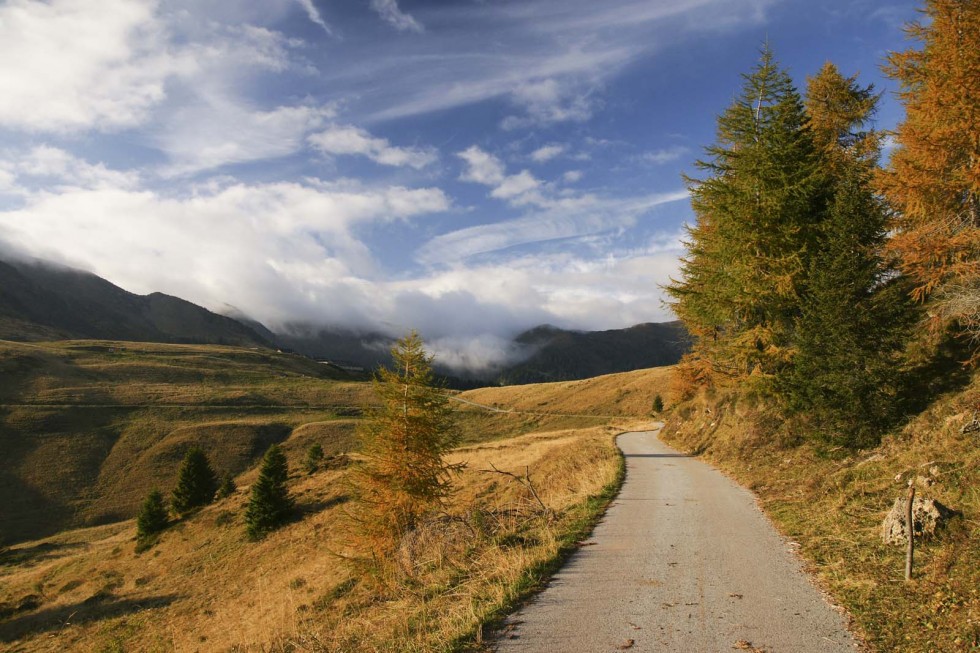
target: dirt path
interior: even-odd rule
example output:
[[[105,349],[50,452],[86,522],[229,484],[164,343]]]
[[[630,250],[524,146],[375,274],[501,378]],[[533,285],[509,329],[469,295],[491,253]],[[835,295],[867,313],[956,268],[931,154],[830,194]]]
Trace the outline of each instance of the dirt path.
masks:
[[[568,653],[637,652],[720,653],[741,650],[772,653],[852,653],[856,648],[842,618],[808,581],[787,542],[779,536],[754,503],[753,495],[704,463],[674,451],[659,441],[656,432],[622,434],[618,442],[627,459],[627,476],[622,491],[592,535],[533,602],[509,618],[495,645],[500,652]]]

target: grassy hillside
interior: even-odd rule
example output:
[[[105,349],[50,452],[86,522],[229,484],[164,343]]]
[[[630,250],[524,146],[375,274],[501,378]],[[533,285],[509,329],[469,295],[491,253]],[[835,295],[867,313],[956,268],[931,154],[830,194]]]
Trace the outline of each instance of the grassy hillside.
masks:
[[[706,456],[754,491],[779,529],[800,544],[800,552],[837,601],[849,609],[857,627],[875,651],[888,652],[963,652],[980,650],[980,423],[980,375],[963,390],[941,397],[908,424],[887,436],[878,448],[854,453],[842,449],[820,450],[808,444],[773,440],[775,422],[761,405],[731,393],[705,394],[676,408],[665,430],[665,439],[678,447]],[[913,479],[921,496],[933,498],[961,513],[940,536],[919,543],[913,582],[904,583],[904,548],[883,544],[879,536],[880,524],[896,498],[905,495],[907,481]]]
[[[238,475],[239,492],[168,529],[152,550],[136,555],[133,520],[76,530],[14,546],[0,556],[0,644],[24,651],[220,650],[409,651],[475,649],[482,623],[493,619],[534,588],[589,529],[611,498],[622,477],[622,462],[613,442],[618,430],[596,415],[618,414],[631,423],[643,418],[663,376],[661,370],[570,384],[495,388],[463,394],[464,398],[520,409],[534,406],[536,415],[494,412],[461,403],[460,412],[471,444],[455,451],[452,460],[467,463],[445,517],[436,519],[404,540],[400,562],[407,579],[398,592],[380,592],[352,577],[344,556],[361,553],[351,549],[347,511],[351,509],[344,467],[308,475],[293,472],[289,484],[300,510],[300,518],[258,544],[245,540],[242,513],[255,468]],[[158,383],[158,406],[196,395],[209,397],[208,410],[235,395],[252,393],[291,404],[272,415],[263,400],[247,406],[234,422],[292,424],[284,438],[286,449],[299,453],[307,440],[350,420],[336,414],[356,402],[366,385],[304,377],[301,364],[286,358],[279,384],[252,379],[235,390],[195,381],[182,389]],[[243,439],[210,424],[172,429],[169,437],[187,439],[200,426],[213,441]],[[548,512],[515,480],[490,471],[493,467],[522,474],[526,469]],[[578,405],[567,392],[593,397],[586,417],[550,416]],[[90,358],[67,343],[35,356]],[[242,350],[206,353],[198,348],[191,356],[241,357]],[[556,428],[546,420],[578,420],[576,428]],[[52,389],[46,397],[68,398],[65,389]],[[96,366],[107,365],[104,351],[93,358]],[[146,401],[147,393],[128,395],[130,402]],[[514,421],[526,418],[540,421],[538,428]],[[119,403],[121,390],[104,389]],[[524,431],[522,435],[502,440],[502,434]],[[153,356],[171,356],[175,350],[167,348]],[[306,409],[314,400],[327,406]]]
[[[0,463],[0,500],[4,513],[0,533],[7,542],[52,533],[65,527],[98,524],[131,517],[143,496],[153,487],[171,488],[178,463],[191,444],[204,446],[219,473],[239,473],[250,467],[271,443],[291,439],[286,451],[298,459],[304,446],[318,440],[328,453],[346,451],[352,447],[353,418],[372,400],[370,386],[337,369],[301,358],[265,350],[228,347],[85,341],[27,344],[0,341],[0,440],[5,455]]]
[[[609,424],[625,429],[638,422],[648,423],[652,416],[652,405],[654,397],[659,394],[665,397],[671,368],[654,368],[575,381],[482,388],[461,393],[456,396],[464,443],[513,436],[535,430],[581,428]],[[503,412],[489,412],[486,406]]]

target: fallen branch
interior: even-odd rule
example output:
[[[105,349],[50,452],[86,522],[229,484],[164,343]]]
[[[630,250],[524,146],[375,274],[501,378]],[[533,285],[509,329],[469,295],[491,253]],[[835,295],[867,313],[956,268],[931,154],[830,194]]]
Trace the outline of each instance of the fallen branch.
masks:
[[[509,477],[521,485],[528,489],[530,493],[540,506],[544,514],[550,519],[554,513],[544,503],[535,489],[529,475],[529,466],[525,466],[525,475],[522,477],[514,473],[498,469],[493,463],[490,463],[491,469],[478,470],[485,473],[495,473]]]

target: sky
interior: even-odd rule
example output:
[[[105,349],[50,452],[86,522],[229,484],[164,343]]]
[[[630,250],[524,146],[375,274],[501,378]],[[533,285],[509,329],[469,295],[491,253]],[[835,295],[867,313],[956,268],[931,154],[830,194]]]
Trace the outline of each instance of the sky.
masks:
[[[854,0],[265,0],[0,0],[0,248],[89,270],[134,293],[167,292],[221,312],[241,312],[275,329],[298,322],[399,334],[416,327],[442,358],[475,366],[498,362],[514,334],[542,323],[588,331],[673,319],[661,292],[683,253],[683,225],[694,221],[682,176],[714,138],[716,117],[731,102],[766,41],[801,89],[826,60],[884,92],[877,127],[893,128],[903,117],[893,83],[879,70],[888,52],[909,47],[901,26],[917,16],[915,3]]]

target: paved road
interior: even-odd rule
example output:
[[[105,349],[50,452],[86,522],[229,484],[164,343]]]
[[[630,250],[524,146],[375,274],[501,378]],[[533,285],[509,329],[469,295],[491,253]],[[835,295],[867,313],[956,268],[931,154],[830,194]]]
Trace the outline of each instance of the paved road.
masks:
[[[533,602],[509,618],[496,643],[497,651],[535,653],[597,653],[627,650],[634,652],[722,653],[740,649],[770,653],[854,653],[855,646],[841,616],[827,604],[803,574],[798,561],[755,504],[752,494],[707,465],[670,449],[656,438],[657,432],[622,434],[618,442],[627,459],[627,476],[622,491],[592,535]]]

